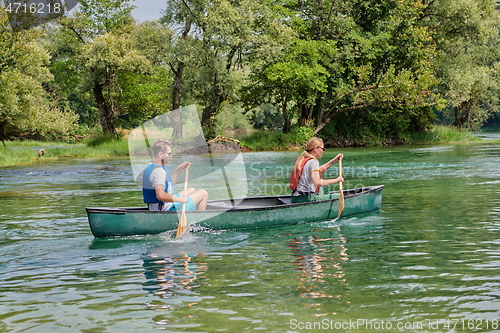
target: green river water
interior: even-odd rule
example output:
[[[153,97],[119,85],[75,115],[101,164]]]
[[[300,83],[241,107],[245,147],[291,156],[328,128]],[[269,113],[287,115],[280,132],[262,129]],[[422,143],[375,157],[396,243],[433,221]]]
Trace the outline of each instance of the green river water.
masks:
[[[340,152],[344,154],[345,188],[385,184],[381,211],[336,220],[257,230],[198,232],[176,241],[172,234],[112,239],[94,239],[89,229],[84,206],[141,206],[141,192],[133,181],[128,159],[70,159],[36,165],[0,169],[0,332],[312,332],[500,332],[500,143],[485,143],[326,150],[323,163]],[[298,152],[254,152],[243,154],[247,172],[249,196],[288,193],[288,171]],[[205,188],[215,197],[218,190],[192,180],[190,186]],[[176,156],[172,163],[179,163],[183,157]],[[337,170],[330,170],[328,177],[334,177]]]

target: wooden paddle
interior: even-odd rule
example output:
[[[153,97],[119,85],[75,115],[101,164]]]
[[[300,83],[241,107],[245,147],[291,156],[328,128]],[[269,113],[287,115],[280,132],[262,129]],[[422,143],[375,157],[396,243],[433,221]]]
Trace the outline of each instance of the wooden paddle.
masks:
[[[182,208],[181,216],[180,217],[177,230],[176,237],[179,237],[182,233],[188,229],[186,216],[185,211],[186,207],[186,203],[183,203]],[[189,165],[185,170],[184,193],[186,196],[187,192],[188,179],[189,169]]]
[[[338,210],[338,218],[340,218],[344,210],[344,201],[343,186],[343,182],[339,182],[339,191]],[[339,177],[342,177],[342,161],[340,158],[338,162],[339,166]]]

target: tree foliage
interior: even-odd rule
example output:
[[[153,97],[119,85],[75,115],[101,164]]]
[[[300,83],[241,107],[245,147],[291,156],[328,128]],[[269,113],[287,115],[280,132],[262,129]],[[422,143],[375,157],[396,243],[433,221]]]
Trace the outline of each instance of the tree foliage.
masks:
[[[77,119],[76,115],[69,110],[59,108],[46,89],[47,85],[53,78],[47,66],[49,62],[49,54],[38,41],[42,34],[39,30],[22,30],[15,32],[8,26],[7,17],[4,12],[0,12],[0,85],[1,89],[0,100],[0,133],[3,142],[9,135],[8,131],[26,131],[31,133],[48,134],[68,134]]]
[[[494,0],[233,0],[173,0],[166,2],[162,20],[137,24],[131,15],[133,4],[128,0],[80,0],[81,6],[76,12],[45,27],[48,36],[42,36],[37,29],[13,33],[3,20],[0,38],[0,77],[3,93],[0,97],[0,129],[5,133],[8,126],[45,132],[53,123],[66,132],[78,113],[81,123],[89,126],[98,120],[104,132],[116,134],[118,127],[130,127],[159,114],[190,104],[199,104],[206,138],[214,137],[221,129],[217,122],[243,127],[248,115],[255,127],[276,128],[292,133],[314,131],[334,142],[349,140],[361,143],[374,137],[401,139],[409,132],[425,131],[433,122],[436,114],[453,121],[457,127],[478,127],[498,110],[500,87],[499,10]],[[236,121],[221,121],[222,116],[234,113]],[[182,134],[181,126],[175,126],[174,139]],[[178,112],[172,111],[172,122],[179,120]]]
[[[184,27],[183,34],[189,29],[190,40],[186,37],[180,38],[185,43],[177,43],[175,49],[183,55],[180,59],[185,67],[186,86],[198,103],[202,105],[202,120],[206,137],[214,137],[216,128],[215,121],[225,103],[237,103],[239,99],[238,91],[247,78],[247,67],[250,63],[250,56],[253,50],[261,45],[267,35],[266,31],[272,21],[269,8],[270,3],[265,0],[245,0],[241,1],[229,0],[210,1],[206,0],[187,0],[183,1],[170,1],[162,21],[173,26],[179,25]],[[182,63],[178,61],[177,65],[173,66],[173,71],[177,76],[176,69]]]
[[[438,52],[435,61],[437,72],[441,80],[439,90],[446,100],[447,104],[444,114],[452,117],[457,128],[467,127],[478,128],[494,112],[498,111],[498,96],[500,92],[499,77],[500,55],[498,46],[499,42],[500,16],[497,2],[492,0],[437,0],[425,2],[425,8],[420,20],[420,25],[428,27],[432,33]]]
[[[67,43],[59,43],[62,48],[56,51],[61,55],[62,62],[72,58],[79,82],[79,88],[83,91],[91,90],[99,113],[100,124],[104,133],[116,134],[117,117],[125,115],[134,120],[144,119],[155,113],[143,108],[137,109],[138,104],[134,100],[130,103],[123,97],[121,85],[140,90],[135,92],[127,91],[127,97],[137,96],[143,88],[153,81],[147,75],[151,74],[151,64],[145,55],[139,51],[132,38],[133,30],[136,29],[131,13],[133,8],[127,0],[81,0],[81,10],[72,17],[60,19],[61,29],[56,33],[58,38],[62,38]],[[147,99],[143,99],[144,105],[151,106]],[[127,78],[136,84],[126,83]],[[148,86],[155,87],[155,83]]]
[[[328,125],[333,126],[345,120],[341,113],[347,113],[359,119],[366,118],[382,119],[388,110],[399,109],[391,116],[406,117],[419,112],[428,113],[431,106],[436,105],[437,99],[431,91],[438,81],[433,74],[432,56],[435,52],[431,37],[427,30],[416,24],[422,8],[413,1],[331,1],[327,2],[307,1],[290,1],[284,4],[290,19],[286,20],[297,33],[295,40],[289,47],[283,49],[280,59],[273,59],[256,71],[256,76],[260,81],[259,91],[271,100],[271,95],[280,95],[280,103],[293,111],[283,112],[285,120],[285,132],[290,130],[289,112],[298,117],[298,125],[312,126],[317,133]],[[344,124],[335,128],[340,131],[353,125]]]

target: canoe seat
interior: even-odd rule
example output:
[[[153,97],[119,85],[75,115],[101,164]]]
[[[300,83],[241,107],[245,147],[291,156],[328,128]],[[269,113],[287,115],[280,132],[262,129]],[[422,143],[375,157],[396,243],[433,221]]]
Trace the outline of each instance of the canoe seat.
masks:
[[[207,204],[207,210],[219,209],[223,209],[226,210],[232,207],[225,202],[221,202],[223,201],[219,202],[211,202]]]
[[[278,198],[278,202],[281,204],[285,204],[286,205],[291,204],[291,198]]]

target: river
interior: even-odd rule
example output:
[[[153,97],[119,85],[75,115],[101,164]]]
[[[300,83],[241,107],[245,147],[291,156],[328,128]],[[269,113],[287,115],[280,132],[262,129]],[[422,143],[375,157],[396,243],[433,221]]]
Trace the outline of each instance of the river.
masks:
[[[0,332],[246,332],[298,332],[319,331],[364,332],[500,332],[500,144],[484,142],[466,144],[337,149],[326,149],[322,162],[340,152],[344,154],[345,188],[385,184],[381,211],[336,220],[257,230],[206,232],[193,233],[178,241],[171,234],[111,239],[94,239],[89,228],[84,208],[91,206],[142,206],[140,190],[133,181],[128,159],[62,159],[42,164],[0,169]],[[244,154],[249,195],[282,194],[287,192],[287,173],[298,152],[253,152]],[[210,190],[210,184],[193,182],[189,185]],[[182,157],[173,156],[173,163],[181,162]],[[331,170],[328,177],[333,177],[337,170]]]

